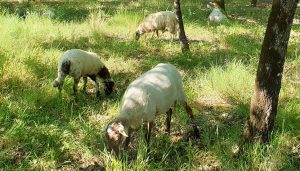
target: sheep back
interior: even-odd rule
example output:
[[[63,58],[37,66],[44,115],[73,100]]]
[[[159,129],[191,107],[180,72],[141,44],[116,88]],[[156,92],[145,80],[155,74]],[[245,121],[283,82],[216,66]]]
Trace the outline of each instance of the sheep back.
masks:
[[[212,12],[210,13],[209,17],[209,21],[212,22],[216,22],[218,23],[223,21],[227,19],[227,17],[219,10],[221,9],[214,8]]]
[[[120,118],[125,118],[131,122],[129,124],[131,128],[136,128],[141,125],[143,121],[153,121],[156,114],[164,113],[170,109],[175,102],[175,101],[184,102],[186,101],[185,93],[183,91],[182,83],[182,79],[178,71],[173,65],[161,63],[152,69],[142,75],[130,84],[124,94],[121,104],[121,111]]]
[[[60,61],[58,65],[58,71],[60,72],[64,72],[66,64],[66,63],[70,62],[69,69],[69,73],[64,73],[69,75],[76,78],[82,76],[94,75],[97,74],[104,65],[101,61],[98,55],[94,53],[85,51],[78,49],[72,49],[67,51],[61,56]]]

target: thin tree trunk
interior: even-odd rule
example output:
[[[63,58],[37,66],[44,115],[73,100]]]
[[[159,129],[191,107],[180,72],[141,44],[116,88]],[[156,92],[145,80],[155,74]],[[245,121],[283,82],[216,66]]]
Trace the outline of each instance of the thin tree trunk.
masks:
[[[190,51],[189,46],[189,44],[187,38],[185,34],[184,26],[182,16],[180,4],[180,0],[175,0],[174,3],[174,7],[175,11],[179,26],[179,39],[181,46],[182,52]]]
[[[225,11],[225,4],[224,0],[215,0],[214,2],[218,4],[221,9]]]
[[[286,52],[292,24],[298,0],[273,0],[272,7],[268,22],[267,28],[264,39],[257,71],[255,85],[255,91],[252,98],[249,117],[244,127],[243,138],[243,143],[251,141],[258,141],[266,144],[269,140],[269,136],[272,131],[274,125],[274,121],[277,113],[278,99],[281,86],[282,75]]]
[[[251,0],[251,6],[256,7],[257,3],[257,0]]]

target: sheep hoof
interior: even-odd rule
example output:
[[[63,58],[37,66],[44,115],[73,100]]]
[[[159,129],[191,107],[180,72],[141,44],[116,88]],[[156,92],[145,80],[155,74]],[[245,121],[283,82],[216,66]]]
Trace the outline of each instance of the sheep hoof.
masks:
[[[60,91],[58,94],[59,99],[60,98],[62,98],[62,93]]]
[[[89,93],[85,90],[87,89],[82,89],[82,93],[87,94]]]
[[[170,135],[170,130],[166,129],[164,129],[164,133],[168,135]]]
[[[78,96],[74,96],[74,101],[77,102],[79,101]]]
[[[198,128],[196,127],[198,126],[193,126],[194,128],[194,137],[197,139],[201,138],[200,137],[200,132]]]

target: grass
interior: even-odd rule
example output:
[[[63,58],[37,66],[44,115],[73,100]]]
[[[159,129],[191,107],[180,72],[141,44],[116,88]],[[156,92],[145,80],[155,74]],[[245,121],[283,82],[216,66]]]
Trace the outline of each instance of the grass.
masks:
[[[254,8],[250,7],[247,0],[237,1],[228,0],[226,9],[231,18],[230,22],[217,26],[207,26],[207,18],[209,11],[206,7],[207,1],[200,2],[193,0],[182,1],[182,11],[191,50],[191,54],[182,54],[177,40],[170,46],[167,32],[160,39],[143,36],[139,42],[134,41],[134,32],[139,22],[149,13],[172,8],[172,3],[166,0],[154,1],[134,1],[122,0],[116,1],[44,1],[37,3],[31,2],[27,5],[10,2],[0,2],[0,143],[0,170],[76,170],[80,169],[113,170],[298,170],[300,166],[300,106],[299,72],[300,68],[299,42],[300,27],[298,23],[293,25],[286,61],[277,117],[270,144],[266,145],[255,144],[245,147],[244,153],[237,157],[232,156],[230,148],[239,142],[243,126],[249,111],[249,107],[254,85],[255,74],[268,15],[270,11],[270,4]],[[187,134],[190,128],[187,126],[188,120],[181,106],[175,108],[172,121],[171,136],[164,135],[163,131],[164,115],[158,117],[150,146],[152,152],[147,156],[144,140],[139,131],[134,134],[133,148],[120,158],[107,153],[103,131],[108,122],[118,115],[120,98],[131,81],[160,62],[168,62],[174,64],[182,74],[186,93],[196,117],[196,123],[201,127],[201,140],[187,140]],[[68,78],[63,88],[62,98],[58,98],[58,92],[51,85],[57,74],[57,61],[62,52],[72,48],[78,48],[98,53],[111,71],[116,84],[115,92],[109,97],[105,97],[103,92],[100,100],[95,97],[95,90],[92,82],[88,82],[88,94],[79,93],[78,101],[74,101],[72,93],[72,80]],[[52,9],[56,14],[54,18],[39,15],[39,10]],[[18,18],[16,13],[24,7],[30,13],[25,20]],[[300,14],[298,9],[295,18],[299,19]]]

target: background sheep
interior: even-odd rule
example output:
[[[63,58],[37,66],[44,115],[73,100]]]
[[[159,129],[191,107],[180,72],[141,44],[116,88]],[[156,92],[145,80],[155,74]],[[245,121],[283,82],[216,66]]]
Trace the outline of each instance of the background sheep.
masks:
[[[40,15],[51,18],[52,19],[56,18],[55,17],[55,15],[54,11],[50,10],[42,10],[41,12],[40,10]]]
[[[58,66],[58,76],[53,83],[53,87],[58,87],[60,94],[62,89],[63,83],[66,76],[69,75],[74,78],[74,83],[73,88],[75,96],[77,95],[77,89],[80,78],[83,77],[84,84],[82,89],[86,92],[87,77],[91,78],[95,82],[96,90],[96,94],[99,98],[100,94],[98,82],[96,78],[98,76],[103,79],[104,84],[105,88],[105,92],[108,96],[112,92],[114,84],[113,80],[111,79],[109,71],[106,67],[101,61],[98,55],[94,53],[85,51],[78,49],[72,49],[63,53],[60,59]]]
[[[158,31],[160,30],[163,32],[168,31],[175,36],[177,32],[177,21],[175,13],[174,13],[170,11],[162,11],[152,14],[151,14],[147,17],[144,20],[138,27],[136,31],[136,40],[138,40],[142,34],[150,32],[156,32],[156,33],[158,37]]]
[[[207,4],[207,8],[211,9],[212,11],[209,16],[208,19],[208,24],[213,23],[220,23],[227,20],[227,17],[222,13],[221,9],[218,4],[210,2]]]
[[[161,63],[141,76],[131,83],[125,92],[122,100],[120,114],[113,122],[109,123],[106,129],[106,136],[108,140],[109,148],[118,153],[121,144],[124,143],[125,147],[129,145],[130,139],[130,135],[133,129],[135,129],[141,126],[144,121],[148,123],[147,127],[146,138],[147,144],[149,144],[151,131],[156,114],[167,113],[165,132],[170,133],[170,126],[172,111],[171,107],[175,104],[175,101],[179,101],[184,106],[185,110],[191,119],[193,120],[193,113],[186,101],[186,97],[182,85],[182,79],[178,71],[173,65]],[[195,137],[199,137],[199,131],[195,124],[193,124]]]

